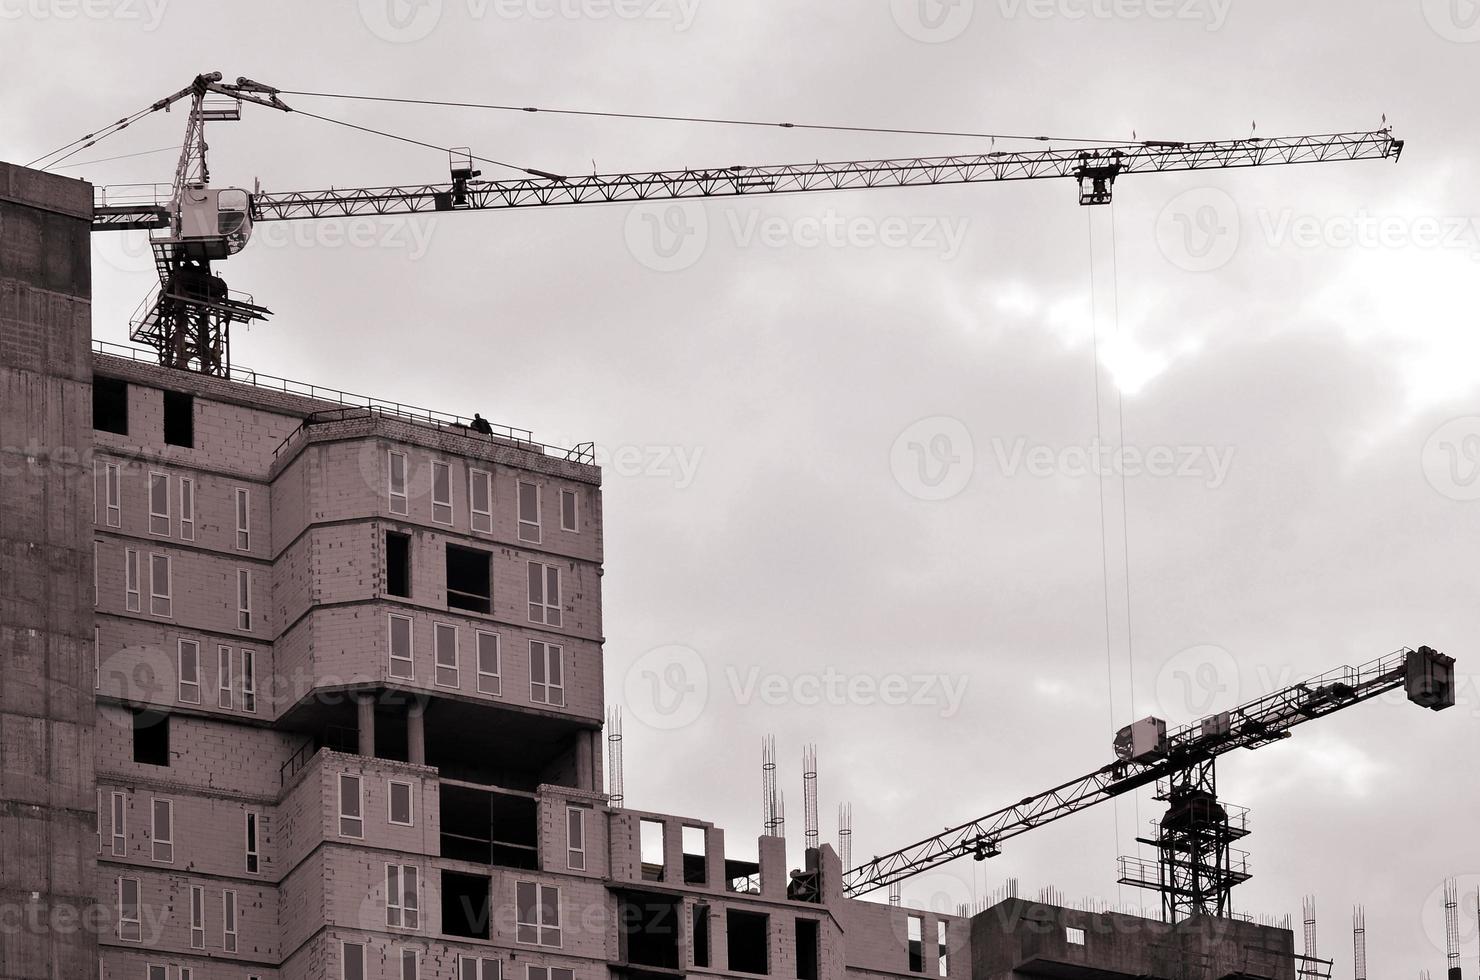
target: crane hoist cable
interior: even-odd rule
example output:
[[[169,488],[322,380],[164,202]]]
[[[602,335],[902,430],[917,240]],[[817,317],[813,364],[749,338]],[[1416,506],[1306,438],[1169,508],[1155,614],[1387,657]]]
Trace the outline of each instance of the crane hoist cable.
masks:
[[[81,167],[150,155],[163,152],[178,152],[179,146],[167,146],[148,150],[102,158],[96,158],[60,166],[58,169],[73,169]]]
[[[284,95],[442,107],[471,108],[487,110],[647,121],[657,121],[837,132],[930,136],[1135,146],[1144,144],[1145,140],[1114,140],[962,131],[918,129],[831,124],[778,122],[748,119],[534,107],[445,100],[434,100],[290,90],[279,90]]]
[[[451,152],[451,148],[380,130],[294,108],[294,114],[346,127],[370,134],[447,153]],[[521,166],[469,153],[472,159],[513,170],[518,172],[535,176],[551,176],[547,172]]]
[[[39,162],[70,149],[69,153],[39,169],[45,170],[56,165],[83,149],[87,148],[120,131],[144,116],[156,110],[158,102],[76,139],[40,156],[25,165],[32,168]]]

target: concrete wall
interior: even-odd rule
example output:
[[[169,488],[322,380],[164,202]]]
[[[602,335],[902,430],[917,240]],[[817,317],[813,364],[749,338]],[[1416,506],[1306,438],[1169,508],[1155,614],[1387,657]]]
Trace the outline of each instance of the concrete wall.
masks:
[[[87,184],[0,163],[0,502],[0,659],[6,666],[0,677],[0,901],[8,912],[22,910],[20,928],[0,928],[0,977],[10,980],[87,976],[96,973],[96,935],[86,925],[94,910],[91,640],[92,486],[91,470],[90,249],[91,187]]]

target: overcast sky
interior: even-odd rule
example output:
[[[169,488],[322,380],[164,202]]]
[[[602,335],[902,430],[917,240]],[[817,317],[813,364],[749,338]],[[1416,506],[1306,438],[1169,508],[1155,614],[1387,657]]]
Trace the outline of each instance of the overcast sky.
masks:
[[[1182,723],[1329,668],[1428,643],[1460,658],[1462,706],[1438,715],[1390,698],[1310,725],[1289,742],[1227,759],[1219,771],[1225,800],[1251,806],[1251,881],[1235,893],[1240,910],[1281,915],[1318,896],[1323,953],[1350,977],[1350,906],[1367,903],[1373,977],[1443,970],[1440,881],[1454,874],[1467,890],[1465,966],[1476,964],[1475,758],[1480,712],[1476,546],[1480,529],[1480,203],[1474,87],[1480,62],[1480,11],[1460,0],[954,0],[810,0],[443,0],[211,5],[164,0],[0,0],[0,158],[20,164],[217,69],[291,89],[549,107],[1107,139],[1271,136],[1373,129],[1386,117],[1408,144],[1402,160],[1123,178],[1113,208],[1081,209],[1069,181],[807,195],[677,208],[616,206],[270,226],[222,274],[277,315],[235,341],[236,361],[271,373],[526,427],[547,443],[597,442],[605,461],[607,700],[625,704],[628,802],[721,823],[737,856],[752,856],[760,822],[759,740],[776,734],[795,862],[801,858],[801,745],[818,745],[824,836],[833,838],[837,802],[852,801],[857,858],[892,849],[1105,764],[1114,728],[1146,713]],[[291,105],[526,166],[571,173],[984,151],[987,140],[671,124],[286,98]],[[279,191],[446,180],[444,155],[265,110],[210,130],[214,183]],[[907,903],[971,901],[1008,878],[1129,904],[1151,898],[1117,886],[1116,859],[1159,810],[1145,794],[1022,837],[989,865],[962,864],[905,886]],[[152,279],[142,235],[96,239],[94,335],[118,343]],[[68,163],[178,146],[183,115],[154,115]],[[62,170],[102,184],[171,179],[173,151]],[[1146,457],[1138,470],[1103,482],[1083,468],[1097,437],[1096,327],[1100,368],[1099,429]]]

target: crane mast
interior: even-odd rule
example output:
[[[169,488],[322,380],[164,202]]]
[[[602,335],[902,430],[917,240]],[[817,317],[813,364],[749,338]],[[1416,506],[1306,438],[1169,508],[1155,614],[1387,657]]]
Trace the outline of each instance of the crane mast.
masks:
[[[244,77],[229,85],[215,72],[198,76],[190,86],[150,107],[161,110],[189,98],[189,119],[175,178],[167,194],[156,188],[143,194],[100,187],[94,209],[93,231],[149,229],[161,286],[132,321],[131,338],[154,347],[163,365],[218,375],[230,375],[230,326],[266,318],[271,312],[244,295],[232,293],[209,266],[244,248],[254,222],[710,198],[1062,178],[1075,179],[1081,205],[1108,205],[1117,179],[1126,174],[1399,158],[1404,145],[1389,129],[1307,136],[1193,142],[1149,141],[1120,145],[958,155],[566,176],[529,169],[522,178],[484,181],[467,151],[453,151],[448,183],[271,193],[209,187],[205,123],[238,120],[244,102],[291,113],[276,89]]]
[[[1122,730],[1115,739],[1116,761],[1092,772],[844,872],[844,893],[854,897],[896,883],[935,866],[968,855],[980,860],[998,855],[1004,841],[1135,789],[1163,781],[1170,808],[1158,839],[1160,876],[1127,882],[1152,888],[1163,893],[1165,915],[1172,921],[1193,914],[1227,914],[1230,888],[1248,878],[1247,873],[1230,867],[1219,850],[1229,842],[1226,813],[1217,800],[1212,766],[1217,757],[1238,748],[1253,749],[1290,737],[1294,727],[1403,687],[1412,702],[1439,711],[1454,704],[1453,659],[1427,647],[1401,650],[1358,667],[1344,666],[1169,732],[1162,721],[1151,717]]]

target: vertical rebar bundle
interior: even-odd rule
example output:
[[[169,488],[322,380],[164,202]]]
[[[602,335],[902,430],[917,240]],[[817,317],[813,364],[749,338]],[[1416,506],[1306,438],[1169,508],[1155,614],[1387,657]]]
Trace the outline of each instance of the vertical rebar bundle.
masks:
[[[609,707],[607,714],[607,736],[608,760],[607,777],[610,806],[615,809],[621,809],[624,803],[624,788],[621,707]]]
[[[763,736],[762,767],[763,795],[763,833],[767,836],[784,836],[784,823],[783,798],[777,783],[777,767],[775,755],[775,740],[773,735]]]
[[[1306,896],[1302,901],[1302,906],[1304,922],[1304,958],[1302,964],[1301,975],[1309,977],[1316,976],[1315,968],[1317,957],[1316,902],[1314,896]]]
[[[838,829],[837,836],[839,857],[844,871],[851,870],[852,866],[852,832],[851,803],[840,803],[838,809]]]
[[[816,849],[820,842],[818,811],[818,791],[816,749],[815,744],[803,747],[804,828],[805,848]]]
[[[901,905],[901,885],[898,881],[889,883],[888,890],[888,905],[897,907]]]
[[[1444,884],[1447,968],[1447,980],[1460,980],[1461,975],[1458,900],[1458,887],[1456,879],[1449,879]]]
[[[1354,909],[1353,920],[1354,979],[1355,980],[1367,980],[1365,917],[1364,908],[1359,905]]]

